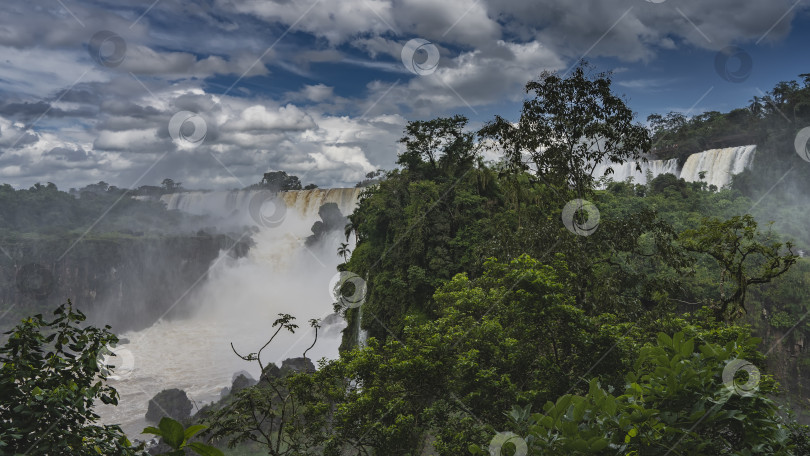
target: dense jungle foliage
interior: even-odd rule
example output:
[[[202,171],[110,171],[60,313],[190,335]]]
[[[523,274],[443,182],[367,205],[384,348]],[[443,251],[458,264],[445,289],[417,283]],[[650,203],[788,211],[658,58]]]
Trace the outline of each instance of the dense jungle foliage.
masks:
[[[802,100],[810,98],[810,82],[781,84],[764,100],[745,109],[675,121],[673,116],[650,119],[651,131],[635,121],[626,101],[612,92],[610,76],[581,65],[567,77],[546,73],[526,86],[527,97],[517,123],[499,118],[472,132],[463,116],[411,122],[406,129],[397,168],[366,189],[345,231],[358,242],[352,253],[342,244],[342,269],[366,281],[362,306],[335,306],[349,319],[339,360],[321,360],[317,372],[283,372],[261,360],[262,347],[242,359],[260,363],[263,374],[258,384],[235,393],[195,418],[207,428],[196,437],[234,454],[491,455],[810,454],[810,432],[789,409],[801,414],[809,393],[804,384],[810,359],[803,348],[808,326],[810,263],[798,253],[810,245],[805,213],[810,167],[792,148],[796,132],[810,121]],[[100,387],[31,373],[33,368],[53,358],[22,354],[46,352],[53,341],[33,335],[42,322],[38,316],[21,324],[0,353],[0,388],[39,387],[36,394],[0,404],[1,437],[12,452],[28,451],[32,440],[18,431],[24,424],[41,433],[55,419],[48,409],[64,389],[85,391],[84,399],[110,393]],[[594,162],[619,163],[680,150],[684,138],[697,138],[697,151],[738,131],[754,133],[758,150],[753,170],[735,178],[731,187],[714,191],[702,182],[688,183],[671,175],[661,175],[648,183],[608,182],[592,174]],[[116,429],[94,427],[93,420],[70,414],[87,438],[65,440],[77,454],[92,454],[92,445],[118,445],[134,452]],[[280,330],[297,331],[293,316],[283,314],[268,330],[269,344]],[[481,158],[484,146],[500,152],[502,160],[490,164]],[[92,340],[109,341],[107,334],[89,335]],[[791,123],[779,121],[785,111],[793,116]],[[91,353],[100,345],[76,346]]]

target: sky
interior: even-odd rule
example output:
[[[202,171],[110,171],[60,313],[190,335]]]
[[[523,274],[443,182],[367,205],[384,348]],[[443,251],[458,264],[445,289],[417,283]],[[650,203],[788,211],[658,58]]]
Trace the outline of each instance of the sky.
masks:
[[[21,189],[51,181],[64,190],[103,180],[124,189],[157,184],[168,177],[190,189],[232,189],[257,183],[264,172],[281,169],[322,187],[352,186],[372,170],[394,168],[404,125],[409,121],[461,114],[470,118],[470,128],[478,128],[497,114],[514,121],[518,119],[526,82],[549,70],[565,74],[584,57],[600,71],[613,71],[614,92],[622,94],[642,124],[651,113],[723,111],[746,106],[753,95],[761,96],[780,81],[798,79],[799,73],[810,73],[810,0],[185,0],[3,0],[0,38],[0,181]]]

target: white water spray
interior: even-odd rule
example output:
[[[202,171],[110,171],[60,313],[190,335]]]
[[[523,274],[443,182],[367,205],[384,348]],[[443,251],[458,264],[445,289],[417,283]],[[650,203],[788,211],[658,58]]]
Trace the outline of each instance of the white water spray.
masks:
[[[285,192],[281,194],[286,209],[279,225],[261,228],[252,236],[255,243],[245,258],[235,259],[223,252],[189,295],[193,310],[187,318],[159,321],[147,329],[120,335],[130,341],[118,347],[132,352],[134,368],[120,379],[110,382],[122,396],[118,407],[99,407],[104,423],[119,423],[130,437],[138,437],[146,423],[144,417],[149,400],[162,389],[177,388],[184,390],[198,406],[219,399],[222,389],[230,386],[234,372],[245,370],[258,379],[259,365],[241,360],[231,350],[231,342],[242,355],[258,350],[274,332],[272,324],[282,312],[295,316],[299,327],[295,334],[281,333],[263,353],[263,361],[279,363],[284,359],[301,356],[313,341],[314,333],[307,323],[310,318],[321,319],[334,312],[328,286],[341,260],[337,254],[337,247],[344,239],[342,230],[333,233],[331,237],[313,247],[305,247],[304,240],[311,234],[310,227],[319,219],[318,210],[323,203],[335,202],[345,216],[350,214],[356,205],[362,188]],[[249,212],[250,202],[257,197],[257,191],[235,191],[231,192],[191,192],[163,196],[168,208],[196,214],[207,214],[225,217],[225,223],[257,225]],[[333,328],[322,328],[316,346],[306,355],[313,360],[338,357],[340,332]]]

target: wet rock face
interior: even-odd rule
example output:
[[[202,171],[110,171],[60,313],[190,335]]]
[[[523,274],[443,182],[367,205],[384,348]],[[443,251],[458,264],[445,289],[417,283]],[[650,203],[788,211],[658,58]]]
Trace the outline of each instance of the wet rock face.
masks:
[[[184,292],[202,278],[223,249],[235,257],[245,256],[250,248],[250,239],[237,242],[226,234],[211,235],[201,232],[194,235],[184,235],[153,237],[118,234],[99,239],[84,239],[74,245],[71,238],[48,240],[25,241],[2,245],[9,255],[0,255],[0,299],[13,309],[0,323],[0,329],[6,329],[23,317],[37,313],[47,313],[69,298],[87,315],[90,323],[99,326],[110,324],[117,333],[146,328],[167,311],[182,312],[188,304]]]
[[[167,416],[179,421],[189,418],[192,408],[192,404],[187,395],[184,391],[175,388],[162,391],[153,397],[149,402],[146,414],[146,420],[153,423],[158,423],[162,417]]]

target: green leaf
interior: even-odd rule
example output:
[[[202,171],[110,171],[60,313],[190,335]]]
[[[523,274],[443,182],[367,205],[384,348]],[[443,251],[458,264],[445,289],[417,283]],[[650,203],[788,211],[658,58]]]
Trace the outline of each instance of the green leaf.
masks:
[[[187,445],[187,446],[191,448],[198,454],[202,456],[224,456],[224,453],[218,449],[212,446],[199,442],[193,442]]]
[[[685,358],[690,356],[694,350],[694,339],[689,339],[681,344],[680,349],[680,354]]]
[[[165,442],[173,449],[179,449],[184,441],[184,429],[182,424],[171,418],[167,417],[163,417],[160,421],[159,428],[162,432],[162,436]]]
[[[199,425],[194,425],[190,426],[185,430],[184,437],[186,441],[190,440],[191,438],[199,432],[207,428],[207,426],[197,424]]]
[[[609,443],[605,438],[599,437],[594,440],[590,441],[590,451],[593,452],[597,452],[601,451],[607,447]]]
[[[151,426],[144,428],[145,429],[141,432],[144,434],[152,434],[158,436],[162,436],[162,432],[157,428]]]

